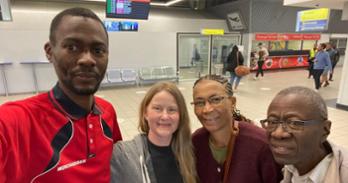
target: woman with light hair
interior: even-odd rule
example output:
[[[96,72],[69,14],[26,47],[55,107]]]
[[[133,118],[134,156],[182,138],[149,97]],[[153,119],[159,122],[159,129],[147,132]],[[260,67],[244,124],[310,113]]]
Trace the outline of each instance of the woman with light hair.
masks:
[[[132,140],[117,143],[114,147],[111,163],[111,182],[148,183],[196,183],[197,181],[195,162],[192,148],[190,124],[189,116],[184,98],[180,91],[174,83],[166,82],[159,82],[150,88],[141,103],[139,115],[139,130],[142,132]]]

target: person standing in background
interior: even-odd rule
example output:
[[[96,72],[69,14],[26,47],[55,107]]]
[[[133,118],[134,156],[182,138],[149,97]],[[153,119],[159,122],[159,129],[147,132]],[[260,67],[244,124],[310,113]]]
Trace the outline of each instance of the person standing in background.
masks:
[[[197,77],[201,77],[200,76],[203,71],[203,60],[202,62],[201,57],[198,49],[196,44],[194,44],[193,47],[191,61],[191,65],[195,67]]]
[[[256,76],[254,77],[255,81],[258,77],[260,73],[262,78],[264,75],[263,71],[263,67],[264,63],[269,55],[269,53],[267,49],[262,43],[258,43],[258,48],[256,52],[256,57],[258,58],[257,65],[258,65],[258,69],[256,73]]]
[[[235,80],[234,92],[235,91],[236,91],[238,87],[239,83],[241,79],[241,76],[236,75],[235,70],[235,68],[239,65],[243,65],[244,61],[244,59],[242,53],[238,50],[238,46],[236,45],[234,46],[233,46],[232,50],[229,55],[227,59],[226,68],[225,70],[229,72],[230,72],[230,81],[232,88]]]
[[[200,54],[199,52],[196,44],[194,44],[193,47],[191,60],[191,64],[192,66],[196,64],[196,63],[200,61],[201,57],[200,58]]]
[[[335,51],[335,55],[334,56],[332,61],[331,59],[332,63],[332,72],[330,74],[329,80],[332,81],[333,81],[334,68],[335,68],[337,63],[339,62],[340,56],[339,49],[337,49],[336,45],[334,45],[332,46],[334,51]]]
[[[58,82],[50,91],[19,101],[9,102],[0,106],[0,183],[37,183],[42,182],[59,183],[66,182],[83,183],[87,182],[110,183],[110,166],[113,144],[122,139],[113,105],[101,98],[94,96],[105,74],[108,62],[109,47],[108,34],[103,23],[98,16],[89,9],[81,8],[71,8],[61,12],[54,17],[50,27],[49,40],[44,46],[47,59],[52,63],[58,78]]]
[[[315,56],[314,64],[313,69],[313,76],[315,84],[315,90],[318,91],[321,86],[321,82],[320,81],[322,73],[323,75],[324,70],[331,70],[331,62],[329,56],[329,54],[325,51],[326,45],[325,43],[320,43],[317,48],[317,52]]]
[[[312,50],[311,48],[308,62],[309,63],[308,70],[309,71],[308,76],[308,80],[312,75],[313,77],[313,67],[314,63],[315,55],[317,51],[317,44],[314,44]]]

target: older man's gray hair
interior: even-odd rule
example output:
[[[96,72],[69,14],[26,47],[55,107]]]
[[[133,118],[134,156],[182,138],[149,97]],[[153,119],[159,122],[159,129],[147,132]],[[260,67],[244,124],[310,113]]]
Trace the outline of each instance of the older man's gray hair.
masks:
[[[328,115],[327,108],[326,104],[324,100],[318,93],[311,89],[306,87],[300,86],[294,86],[281,90],[276,96],[276,98],[280,96],[284,96],[292,94],[298,95],[302,97],[303,97],[304,100],[307,100],[307,102],[312,108],[307,110],[312,110],[317,111],[317,114],[324,120],[328,119]]]

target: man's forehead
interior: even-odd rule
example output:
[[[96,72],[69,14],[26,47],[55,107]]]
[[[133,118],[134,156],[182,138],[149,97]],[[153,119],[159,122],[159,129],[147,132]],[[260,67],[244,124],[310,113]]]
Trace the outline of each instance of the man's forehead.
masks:
[[[106,32],[103,30],[103,26],[99,21],[92,18],[87,17],[77,16],[65,15],[59,25],[57,26],[57,30],[55,31],[56,37],[60,31],[66,31],[71,33],[72,31],[74,34],[79,33],[86,33],[90,34],[95,37],[100,36],[104,37],[103,33],[105,36],[106,41],[108,39],[107,36]]]
[[[58,25],[57,28],[61,27],[63,25],[70,26],[72,26],[66,23],[67,21],[71,21],[72,23],[72,21],[78,24],[86,22],[96,22],[102,26],[102,24],[97,20],[90,17],[86,17],[75,15],[64,15],[62,18],[62,19]]]
[[[271,104],[272,105],[276,104],[278,105],[280,104],[284,106],[292,106],[297,107],[295,106],[301,107],[305,105],[305,106],[310,107],[314,105],[309,99],[309,97],[302,95],[294,93],[290,93],[292,94],[281,95],[277,95],[273,100]]]

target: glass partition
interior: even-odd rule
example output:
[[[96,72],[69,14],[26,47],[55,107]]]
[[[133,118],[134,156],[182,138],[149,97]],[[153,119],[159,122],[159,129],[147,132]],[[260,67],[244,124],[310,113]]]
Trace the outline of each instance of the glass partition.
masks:
[[[299,40],[291,40],[293,41],[288,41],[287,49],[290,50],[301,50],[301,42],[303,41]]]
[[[317,42],[316,40],[304,40],[303,43],[303,48],[301,49],[306,50],[311,50],[313,47]]]
[[[201,75],[209,73],[207,69],[208,60],[209,40],[209,36],[205,36],[198,34],[178,34],[178,57],[179,75],[180,79],[184,79],[197,78]]]
[[[0,21],[12,21],[12,17],[11,13],[10,2],[9,0],[0,0]]]
[[[198,33],[178,33],[178,57],[179,79],[196,79],[199,77],[210,73],[215,74],[222,74],[223,65],[225,62],[230,51],[232,46],[240,43],[240,34],[230,34],[215,36],[210,36],[202,35]]]

